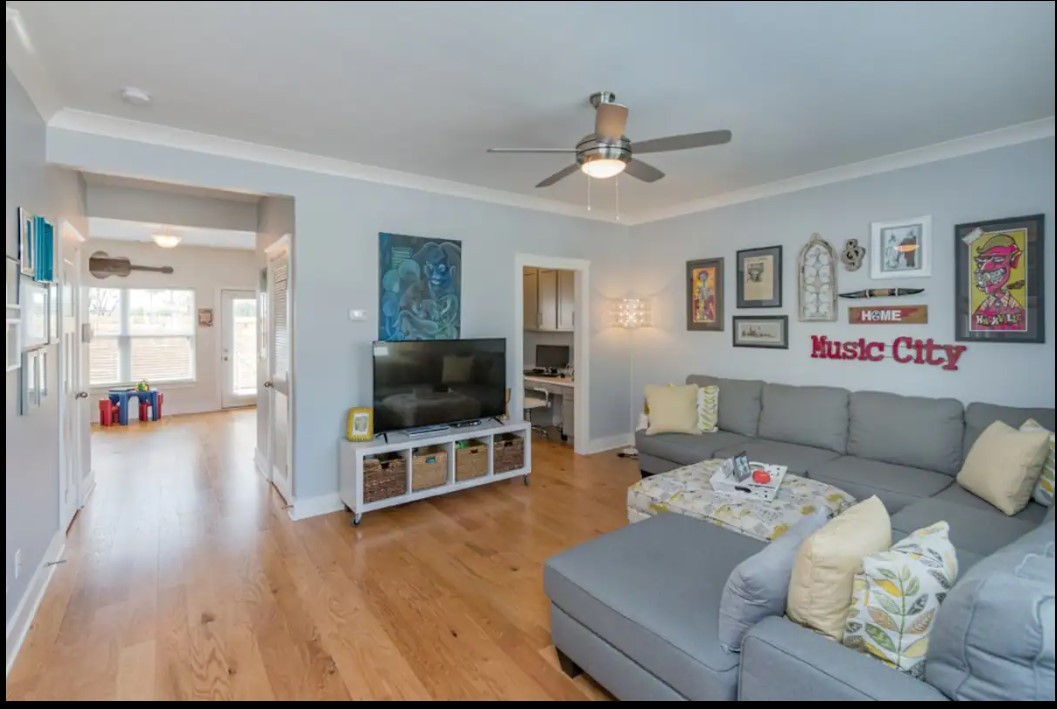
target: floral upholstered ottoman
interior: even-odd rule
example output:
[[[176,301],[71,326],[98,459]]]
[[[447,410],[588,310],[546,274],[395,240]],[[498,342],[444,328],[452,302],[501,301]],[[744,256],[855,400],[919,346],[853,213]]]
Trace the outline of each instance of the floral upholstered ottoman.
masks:
[[[823,508],[830,519],[857,502],[852,496],[831,485],[787,473],[774,500],[764,501],[722,494],[713,489],[710,478],[722,461],[709,460],[679,468],[670,472],[651,476],[632,485],[628,490],[627,507],[629,522],[637,522],[662,512],[673,512],[705,520],[717,525],[762,541],[770,541],[782,535],[802,517]]]

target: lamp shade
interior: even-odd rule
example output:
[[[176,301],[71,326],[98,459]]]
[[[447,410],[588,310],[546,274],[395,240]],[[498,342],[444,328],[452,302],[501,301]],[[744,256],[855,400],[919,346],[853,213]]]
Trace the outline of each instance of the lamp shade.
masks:
[[[165,233],[156,233],[151,236],[152,241],[159,247],[168,249],[176,247],[181,241],[182,237],[173,234]]]
[[[615,318],[617,326],[628,329],[634,329],[648,326],[649,322],[649,309],[648,305],[644,300],[637,298],[625,298],[618,301],[616,305],[616,309]]]

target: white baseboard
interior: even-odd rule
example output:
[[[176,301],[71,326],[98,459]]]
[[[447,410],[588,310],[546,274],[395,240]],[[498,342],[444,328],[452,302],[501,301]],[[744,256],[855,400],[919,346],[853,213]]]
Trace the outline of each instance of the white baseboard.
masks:
[[[61,559],[65,546],[65,534],[60,530],[55,533],[18,606],[7,624],[6,633],[7,658],[5,675],[9,674],[20,649],[31,626],[34,618],[55,570],[56,566],[47,563]]]
[[[634,433],[629,432],[597,439],[593,439],[588,442],[586,454],[593,454],[634,445]]]
[[[304,499],[295,500],[290,510],[291,519],[296,521],[312,517],[344,510],[344,505],[338,492]]]
[[[266,479],[266,480],[271,478],[267,475],[268,466],[268,462],[266,457],[260,449],[255,448],[254,457],[255,466],[260,475]]]

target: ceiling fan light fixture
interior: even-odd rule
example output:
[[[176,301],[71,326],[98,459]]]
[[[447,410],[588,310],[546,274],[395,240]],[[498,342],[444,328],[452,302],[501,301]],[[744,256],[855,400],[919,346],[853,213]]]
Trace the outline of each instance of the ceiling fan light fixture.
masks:
[[[581,165],[581,171],[590,177],[598,179],[605,179],[617,176],[626,170],[626,162],[622,160],[613,158],[597,158],[584,161]]]
[[[182,237],[173,234],[163,233],[156,233],[151,236],[152,241],[159,247],[169,249],[174,248],[182,241]]]

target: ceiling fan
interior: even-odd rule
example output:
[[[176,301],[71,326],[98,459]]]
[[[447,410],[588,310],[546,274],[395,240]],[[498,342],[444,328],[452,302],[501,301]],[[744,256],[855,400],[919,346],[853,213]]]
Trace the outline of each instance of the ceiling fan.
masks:
[[[607,90],[591,94],[589,100],[596,110],[595,130],[581,139],[573,149],[550,148],[489,148],[488,153],[574,153],[576,162],[539,182],[537,188],[547,187],[580,170],[590,177],[601,179],[613,177],[623,172],[645,182],[654,182],[666,176],[663,172],[632,155],[690,149],[729,143],[732,137],[730,130],[720,130],[671,136],[643,141],[633,144],[624,134],[629,108],[617,103],[615,94]]]

